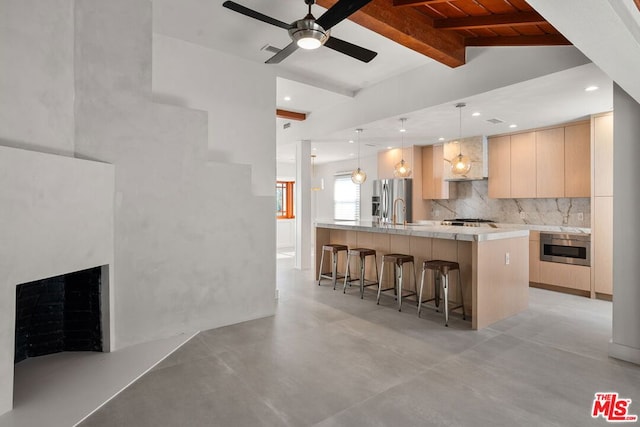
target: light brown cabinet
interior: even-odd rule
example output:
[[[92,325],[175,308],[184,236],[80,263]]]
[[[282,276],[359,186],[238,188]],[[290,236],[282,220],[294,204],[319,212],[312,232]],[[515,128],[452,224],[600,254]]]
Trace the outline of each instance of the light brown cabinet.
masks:
[[[594,117],[593,122],[594,144],[594,196],[613,196],[613,114],[607,114]]]
[[[444,180],[444,158],[443,145],[432,145],[423,147],[422,152],[422,198],[428,200],[449,199],[451,195],[450,186],[450,182]]]
[[[579,122],[557,127],[489,138],[489,198],[551,198],[574,197],[590,197],[590,180],[591,163],[590,136],[591,132],[589,122]]]
[[[565,189],[565,184],[564,175],[565,169],[564,140],[564,127],[543,130],[535,132],[536,144],[536,197],[541,198],[557,198],[564,197]]]
[[[590,123],[586,122],[565,127],[564,148],[564,179],[565,183],[564,194],[565,197],[590,197],[591,193],[590,140]]]
[[[499,136],[498,137],[490,138],[488,142],[488,155],[489,169],[488,194],[490,198],[507,198],[511,197],[511,136]]]
[[[541,261],[539,262],[540,278],[540,283],[583,291],[590,292],[591,284],[591,268],[586,266],[573,265]]]
[[[529,132],[511,135],[511,163],[510,167],[511,187],[511,198],[536,198],[536,141],[535,132]]]
[[[530,231],[529,252],[529,281],[539,283],[540,281],[540,233],[537,231]]]

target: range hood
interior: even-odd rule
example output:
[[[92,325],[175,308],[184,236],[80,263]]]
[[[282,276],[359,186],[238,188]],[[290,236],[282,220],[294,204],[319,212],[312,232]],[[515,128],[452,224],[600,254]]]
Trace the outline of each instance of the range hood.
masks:
[[[444,158],[444,177],[445,181],[465,181],[482,180],[488,178],[488,145],[486,136],[476,136],[448,142],[445,143],[443,148]],[[451,159],[455,158],[460,152],[471,159],[471,168],[465,176],[454,175],[451,171]]]

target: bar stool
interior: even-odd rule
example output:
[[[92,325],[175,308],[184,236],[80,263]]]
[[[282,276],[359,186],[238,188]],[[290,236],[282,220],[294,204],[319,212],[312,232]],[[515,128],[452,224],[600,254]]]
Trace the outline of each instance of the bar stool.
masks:
[[[332,281],[334,291],[336,287],[336,281],[346,277],[346,275],[338,275],[337,268],[338,254],[343,251],[346,252],[348,251],[348,246],[339,244],[327,244],[322,246],[322,254],[319,268],[318,285],[319,287],[322,278],[329,279],[333,280]],[[322,273],[325,252],[331,252],[331,257],[332,269],[330,273]]]
[[[463,320],[466,319],[466,315],[464,306],[463,297],[461,275],[460,267],[458,262],[447,261],[442,260],[423,261],[420,287],[420,291],[418,299],[418,318],[420,315],[421,307],[423,302],[435,301],[436,310],[438,309],[440,300],[440,289],[436,282],[436,273],[440,274],[442,285],[444,302],[445,322],[445,326],[448,326],[449,311],[462,308]],[[449,307],[448,295],[449,283],[449,272],[456,270],[458,274],[458,288],[461,304],[453,307]],[[425,274],[425,270],[432,270],[434,275],[434,297],[423,301],[422,299]]]
[[[379,304],[381,292],[384,291],[393,290],[396,292],[398,301],[398,310],[401,311],[403,293],[402,295],[404,264],[411,263],[414,277],[414,283],[416,283],[417,285],[414,258],[412,255],[398,254],[387,254],[382,256],[382,265],[379,278],[377,296],[377,304]],[[382,280],[384,276],[384,269],[385,263],[393,263],[395,272],[394,287],[390,288],[382,289]],[[404,296],[418,295],[415,293],[417,292],[409,291]]]
[[[346,293],[347,284],[354,281],[359,281],[361,299],[363,299],[364,291],[364,287],[378,285],[379,277],[377,266],[376,250],[365,248],[356,248],[348,250],[346,265],[345,278],[343,290],[343,293]],[[365,280],[365,261],[367,256],[374,256],[374,263],[376,271],[376,281]],[[349,273],[350,269],[350,261],[352,256],[360,258],[360,278],[351,278]]]

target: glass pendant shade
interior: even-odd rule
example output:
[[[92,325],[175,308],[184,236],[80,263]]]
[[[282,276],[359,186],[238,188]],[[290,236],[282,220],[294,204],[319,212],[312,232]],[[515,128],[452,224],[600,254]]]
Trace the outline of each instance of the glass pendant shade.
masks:
[[[367,176],[365,172],[360,168],[360,134],[364,130],[360,128],[356,130],[358,136],[358,165],[357,169],[353,171],[351,175],[351,179],[353,183],[359,185],[363,184],[366,180]]]
[[[403,158],[401,161],[397,163],[394,167],[394,176],[400,178],[407,178],[411,176],[412,171],[410,166]]]
[[[461,176],[466,174],[470,171],[471,167],[471,160],[466,156],[460,154],[451,160],[451,172],[455,175],[461,175]]]
[[[359,185],[363,184],[366,180],[367,176],[365,172],[358,167],[357,169],[352,172],[351,177],[352,182]]]

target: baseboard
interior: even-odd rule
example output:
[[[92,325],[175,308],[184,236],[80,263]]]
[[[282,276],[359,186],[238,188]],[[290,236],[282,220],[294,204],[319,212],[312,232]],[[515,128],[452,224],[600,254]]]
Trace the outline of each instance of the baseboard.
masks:
[[[600,293],[596,292],[595,295],[596,299],[604,300],[608,301],[612,301],[612,295],[608,294]]]
[[[575,295],[579,296],[590,297],[590,291],[586,291],[582,290],[563,287],[554,285],[546,284],[535,282],[529,282],[529,286],[532,287],[537,288],[554,291],[563,293]]]
[[[609,343],[609,356],[617,359],[640,365],[640,349],[632,347],[626,346],[622,344],[615,343],[611,340]]]

